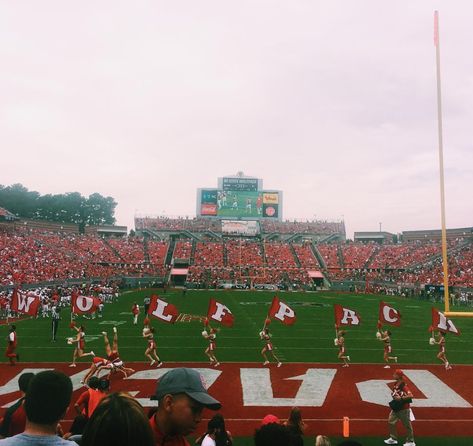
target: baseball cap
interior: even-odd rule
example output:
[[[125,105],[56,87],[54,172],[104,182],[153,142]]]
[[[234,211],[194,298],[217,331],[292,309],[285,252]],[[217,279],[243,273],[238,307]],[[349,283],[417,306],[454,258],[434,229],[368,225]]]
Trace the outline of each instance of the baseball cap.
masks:
[[[154,400],[158,400],[168,394],[173,394],[184,393],[194,400],[206,407],[212,410],[219,410],[221,407],[221,403],[208,394],[201,375],[196,370],[188,368],[176,368],[167,372],[158,380],[155,394],[149,399]]]
[[[263,426],[269,424],[275,423],[279,423],[280,422],[279,418],[272,414],[268,414],[262,419],[261,424]]]

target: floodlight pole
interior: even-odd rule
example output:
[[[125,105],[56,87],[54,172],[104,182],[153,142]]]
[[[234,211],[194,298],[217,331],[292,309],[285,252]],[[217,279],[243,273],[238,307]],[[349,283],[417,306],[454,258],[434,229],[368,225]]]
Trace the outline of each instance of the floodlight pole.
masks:
[[[442,114],[441,89],[440,57],[439,34],[439,16],[438,11],[434,11],[434,42],[436,49],[436,66],[437,88],[437,106],[438,128],[439,159],[440,187],[441,211],[441,223],[442,245],[443,280],[444,284],[444,297],[445,313],[449,312],[450,308],[448,278],[448,267],[447,246],[446,231],[445,208],[444,168],[443,151],[443,137]]]

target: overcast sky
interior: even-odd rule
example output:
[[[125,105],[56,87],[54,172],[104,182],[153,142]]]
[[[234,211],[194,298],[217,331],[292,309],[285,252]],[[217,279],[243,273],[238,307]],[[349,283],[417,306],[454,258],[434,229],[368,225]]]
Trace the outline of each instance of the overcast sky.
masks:
[[[435,61],[433,38],[433,11],[439,8],[440,18],[447,214],[447,227],[473,226],[473,136],[473,4],[472,0],[440,1],[413,0],[299,1],[227,0],[112,1],[89,2],[1,0],[0,5],[0,97],[1,185],[20,183],[43,194],[78,191],[85,195],[97,192],[117,199],[117,223],[133,227],[133,214],[195,215],[196,188],[217,186],[217,177],[240,172],[264,179],[264,187],[284,191],[284,218],[345,219],[349,236],[355,231],[384,229],[392,232],[440,227]]]

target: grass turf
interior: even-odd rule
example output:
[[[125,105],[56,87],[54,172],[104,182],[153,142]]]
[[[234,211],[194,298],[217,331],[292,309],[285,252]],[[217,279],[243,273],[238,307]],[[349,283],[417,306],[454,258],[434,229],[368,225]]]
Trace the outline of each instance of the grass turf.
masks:
[[[313,362],[330,363],[337,362],[337,348],[333,345],[334,327],[333,303],[340,303],[361,313],[362,322],[360,327],[347,327],[346,342],[347,351],[354,363],[383,363],[383,346],[375,337],[379,301],[384,300],[400,310],[402,317],[401,328],[391,327],[393,352],[399,359],[400,364],[416,363],[437,364],[436,355],[439,349],[428,344],[428,328],[431,322],[431,302],[389,296],[357,295],[319,292],[315,293],[279,293],[280,298],[293,307],[297,315],[297,321],[292,327],[273,321],[270,326],[277,354],[286,362]],[[170,290],[165,294],[157,293],[176,305],[181,313],[193,315],[206,315],[209,296],[227,304],[235,317],[235,323],[233,328],[222,327],[217,337],[217,356],[221,362],[261,362],[261,342],[258,336],[274,292],[202,291],[188,291],[184,296],[181,290]],[[104,355],[102,331],[112,332],[112,325],[118,325],[120,356],[126,361],[143,361],[146,344],[141,335],[143,317],[143,310],[137,326],[132,325],[131,305],[136,301],[142,306],[143,298],[153,290],[140,290],[122,293],[117,303],[105,305],[103,318],[89,320],[79,317],[77,322],[86,325],[87,341],[86,350],[94,350],[97,355]],[[55,361],[60,362],[71,361],[72,347],[66,343],[66,338],[75,334],[69,327],[69,310],[63,309],[56,343],[51,342],[51,321],[43,318],[24,320],[17,323],[18,349],[22,356],[22,361],[33,362]],[[152,319],[152,323],[157,331],[158,353],[165,362],[206,361],[203,352],[208,343],[201,337],[202,325],[199,321],[181,322],[171,325]],[[447,353],[452,364],[471,364],[473,360],[472,350],[473,326],[471,319],[456,319],[455,324],[463,331],[460,337],[451,335],[447,336]]]

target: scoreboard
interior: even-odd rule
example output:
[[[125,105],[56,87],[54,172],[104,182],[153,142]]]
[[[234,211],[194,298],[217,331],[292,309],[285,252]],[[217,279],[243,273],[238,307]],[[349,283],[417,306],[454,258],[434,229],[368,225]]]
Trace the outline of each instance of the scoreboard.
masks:
[[[238,175],[234,177],[228,177],[218,178],[218,188],[201,188],[197,190],[197,204],[196,215],[200,217],[205,217],[221,219],[246,220],[267,219],[278,220],[282,220],[282,191],[274,190],[263,190],[262,185],[263,183],[261,179]]]

